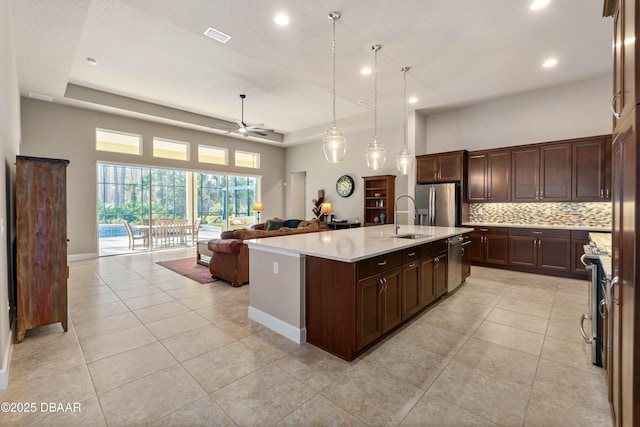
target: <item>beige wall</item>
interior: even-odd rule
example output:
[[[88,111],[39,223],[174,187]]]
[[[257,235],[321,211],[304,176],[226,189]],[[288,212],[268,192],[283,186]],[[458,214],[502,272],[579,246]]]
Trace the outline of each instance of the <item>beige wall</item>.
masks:
[[[0,155],[3,160],[0,164],[0,223],[0,275],[0,339],[0,389],[6,388],[12,341],[9,321],[8,302],[8,291],[9,287],[7,253],[7,236],[16,233],[7,231],[13,229],[12,225],[7,223],[7,202],[13,198],[13,192],[7,192],[7,187],[12,187],[15,182],[14,164],[20,141],[20,101],[16,67],[16,57],[13,42],[10,3],[2,1],[0,5],[0,59],[0,114]]]
[[[285,211],[285,200],[284,149],[280,147],[147,121],[28,99],[22,99],[22,139],[21,154],[36,156],[70,159],[68,171],[68,216],[69,254],[80,256],[98,253],[97,230],[97,201],[96,165],[98,161],[214,172],[231,173],[261,176],[261,197],[264,207],[262,218],[282,216]],[[261,166],[260,170],[230,166],[205,165],[197,162],[197,144],[229,148],[230,164],[233,164],[233,153],[235,149],[261,153]],[[101,128],[143,135],[143,156],[138,156],[95,151],[95,128]],[[152,158],[152,141],[154,136],[191,143],[191,161],[184,161]]]
[[[424,153],[433,153],[463,149],[473,150],[511,146],[589,136],[611,133],[612,123],[610,104],[612,93],[612,81],[609,76],[558,87],[533,92],[428,116],[426,123],[426,135]]]

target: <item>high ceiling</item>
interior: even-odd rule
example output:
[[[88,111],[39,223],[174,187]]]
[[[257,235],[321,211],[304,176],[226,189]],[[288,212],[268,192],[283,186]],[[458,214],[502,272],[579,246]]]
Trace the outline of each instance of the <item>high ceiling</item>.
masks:
[[[84,0],[11,0],[21,96],[33,93],[52,97],[54,102],[76,105],[212,131],[241,116],[239,94],[246,94],[244,114],[247,122],[262,123],[284,135],[284,146],[319,139],[332,120],[332,22],[326,17],[334,9],[343,15],[336,23],[337,125],[344,129],[373,125],[374,77],[359,74],[362,67],[373,63],[372,43],[383,45],[378,55],[378,125],[401,122],[403,107],[401,67],[408,65],[407,92],[419,101],[409,107],[425,114],[612,74],[612,20],[602,17],[603,0],[553,0],[545,9],[530,11],[531,0]],[[232,36],[224,45],[202,34],[210,26]],[[277,26],[272,18],[278,13],[286,13],[291,20],[288,26]],[[547,57],[556,57],[559,63],[551,69],[540,66]],[[97,65],[90,65],[85,58],[95,58]]]

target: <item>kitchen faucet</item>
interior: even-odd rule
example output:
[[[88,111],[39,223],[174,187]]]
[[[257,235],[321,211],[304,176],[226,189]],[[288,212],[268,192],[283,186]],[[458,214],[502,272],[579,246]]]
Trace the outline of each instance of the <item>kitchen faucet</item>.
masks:
[[[408,195],[401,195],[395,200],[394,207],[394,214],[395,232],[395,236],[398,236],[398,233],[400,225],[398,223],[397,215],[398,211],[397,210],[397,206],[398,202],[401,198],[406,197],[412,200],[413,201],[414,209],[414,221],[415,223],[416,211],[416,206],[415,199],[412,197]],[[410,211],[405,211],[408,212]]]

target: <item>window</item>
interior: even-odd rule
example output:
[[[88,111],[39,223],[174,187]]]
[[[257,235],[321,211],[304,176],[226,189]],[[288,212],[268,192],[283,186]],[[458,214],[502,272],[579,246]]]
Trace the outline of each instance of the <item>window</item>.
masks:
[[[199,145],[198,148],[198,161],[204,163],[227,165],[228,163],[228,150],[224,148],[212,147],[211,146]]]
[[[115,131],[96,128],[96,150],[113,152],[127,154],[142,155],[142,136],[138,135]]]
[[[189,143],[158,138],[153,138],[153,157],[180,160],[189,160],[189,149],[190,145]]]
[[[258,153],[254,153],[239,151],[235,151],[235,166],[242,167],[253,168],[257,169],[260,168],[260,156]]]

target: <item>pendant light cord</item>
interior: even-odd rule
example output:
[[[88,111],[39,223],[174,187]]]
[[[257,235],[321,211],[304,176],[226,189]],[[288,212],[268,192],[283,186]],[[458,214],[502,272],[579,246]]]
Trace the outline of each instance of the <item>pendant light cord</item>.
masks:
[[[381,46],[379,45],[372,45],[372,49],[374,52],[374,143],[377,143],[377,76],[378,72],[377,61],[377,53]]]
[[[406,103],[407,105],[406,94],[406,73],[409,68],[403,67],[401,71],[403,72],[403,104],[404,126],[404,131],[403,148],[406,153],[407,149],[407,129],[408,125],[407,112],[407,108]]]
[[[333,25],[333,37],[332,44],[333,72],[333,84],[332,88],[333,94],[333,120],[332,124],[333,128],[336,128],[336,21],[339,17],[339,15],[335,16],[332,14],[330,15]]]

